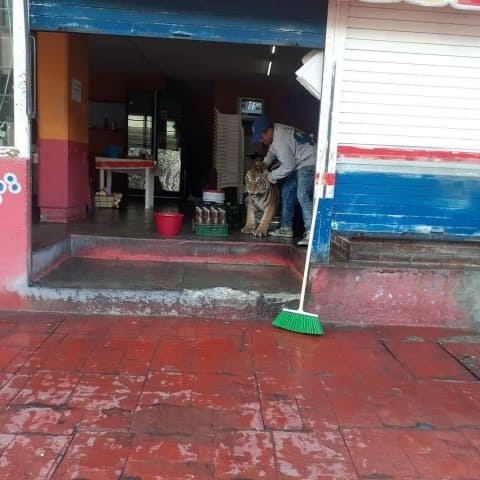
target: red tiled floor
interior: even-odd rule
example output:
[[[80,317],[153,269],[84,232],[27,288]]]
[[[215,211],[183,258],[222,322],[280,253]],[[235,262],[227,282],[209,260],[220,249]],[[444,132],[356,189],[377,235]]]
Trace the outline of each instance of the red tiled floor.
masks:
[[[78,383],[69,400],[68,405],[76,411],[83,411],[80,427],[82,429],[93,429],[103,431],[128,431],[145,380],[144,376],[125,376],[94,374],[89,373],[82,376]]]
[[[480,382],[441,382],[429,380],[423,380],[404,385],[401,389],[384,395],[380,394],[374,394],[377,406],[377,412],[385,426],[411,426],[417,423],[426,423],[431,425],[435,428],[453,428],[465,425],[480,425],[480,416],[475,413],[480,411]]]
[[[421,479],[432,480],[443,478],[477,479],[480,471],[480,458],[476,449],[460,432],[450,431],[426,431],[411,430],[399,432],[399,439],[400,445],[414,465]]]
[[[377,412],[377,406],[373,397],[368,391],[362,391],[354,390],[350,392],[339,392],[333,391],[328,394],[329,400],[336,415],[339,425],[343,427],[379,426],[380,427],[382,423]]]
[[[97,339],[94,335],[92,338],[76,337],[73,335],[58,339],[57,343],[46,343],[44,347],[39,349],[36,361],[40,364],[42,368],[50,370],[63,370],[78,371],[82,370],[95,346]]]
[[[443,348],[452,355],[474,375],[478,378],[480,378],[480,343],[465,343],[449,342],[447,343],[442,343]]]
[[[252,357],[250,348],[245,345],[243,336],[234,336],[225,339],[216,337],[208,338],[199,338],[196,344],[195,352],[193,358],[193,368],[195,372],[212,373],[218,373],[234,375],[240,375],[252,370]],[[230,352],[226,356],[225,352]]]
[[[20,347],[0,347],[0,370],[5,371],[8,366],[24,349]]]
[[[95,348],[81,369],[85,372],[93,373],[118,374],[118,367],[122,360],[125,353],[122,349],[109,348],[102,345]]]
[[[213,418],[214,414],[214,410],[209,408],[191,407],[163,404],[139,407],[135,413],[132,425],[132,430],[137,433],[156,435],[202,435],[213,434],[214,428]]]
[[[19,332],[11,332],[1,337],[0,340],[0,346],[15,347],[26,347],[37,348],[42,342],[46,340],[48,334],[41,333]]]
[[[456,361],[452,361],[452,357],[437,343],[418,341],[384,341],[386,346],[403,366],[414,376],[418,378],[446,380],[473,380],[474,378],[467,370]]]
[[[193,388],[194,374],[190,374],[166,371],[168,372],[151,372],[146,380],[140,400],[140,405],[171,404],[169,405],[187,406],[191,404],[191,400]]]
[[[255,402],[251,403],[241,404],[233,409],[213,409],[213,427],[216,432],[219,432],[227,430],[232,430],[236,431],[241,430],[250,430],[261,431],[265,429],[264,422],[262,416],[261,407],[259,402]]]
[[[277,478],[283,480],[294,478],[305,479],[331,479],[354,480],[358,478],[352,461],[345,446],[344,441],[340,433],[329,432],[326,434],[322,432],[273,432],[278,469]]]
[[[0,454],[1,456],[6,449],[14,440],[15,439],[15,435],[7,434],[0,434]]]
[[[269,430],[298,431],[303,430],[303,421],[297,403],[294,399],[282,398],[276,398],[273,396],[268,396],[262,403],[262,410],[265,427]]]
[[[77,479],[88,479],[103,480],[120,478],[130,450],[131,435],[125,433],[85,432],[78,432],[74,437],[69,447],[65,456],[55,474],[52,478],[56,480]]]
[[[29,348],[24,348],[19,351],[17,355],[12,358],[12,359],[3,369],[4,372],[15,373],[20,372],[23,368],[25,364],[32,356],[34,350]]]
[[[66,403],[78,383],[78,376],[71,373],[62,372],[46,371],[42,370],[35,373],[18,394],[15,399],[15,404],[37,404],[53,406],[60,406]]]
[[[22,406],[11,405],[0,414],[0,424],[3,432],[12,433],[37,434],[70,435],[77,427],[83,415],[82,411],[69,409],[59,409],[52,407]]]
[[[29,380],[31,376],[25,375],[19,375],[9,375],[2,378],[2,385],[0,388],[0,411],[10,404],[13,399],[23,387]]]
[[[399,438],[399,430],[393,429],[370,428],[356,429],[341,429],[348,448],[360,476],[366,478],[398,478],[402,479],[407,478],[417,478],[417,472],[414,466],[400,445]]]
[[[479,334],[437,329],[403,327],[345,328],[328,326],[324,337],[311,337],[275,329],[268,323],[217,320],[60,316],[20,313],[0,318],[0,438],[0,479],[70,480],[74,479],[143,480],[247,480],[357,480],[371,478],[397,480],[476,480],[480,466],[480,383],[470,364],[462,365],[462,359],[476,357]]]
[[[236,478],[254,479],[261,478],[269,479],[275,477],[274,448],[271,433],[265,432],[240,431],[236,432],[221,433],[216,436],[214,462],[216,479],[226,480]]]
[[[132,442],[128,461],[124,471],[125,478],[157,479],[161,480],[180,479],[193,479],[206,480],[212,478],[213,437],[208,435],[192,435],[163,437],[138,435]]]
[[[463,434],[477,450],[479,453],[480,451],[480,429],[470,428],[465,428],[461,430]]]
[[[39,435],[38,436],[28,435],[18,435],[8,446],[1,455],[2,467],[1,480],[17,480],[20,478],[30,478],[38,480],[49,480],[55,468],[60,461],[69,441],[69,437],[63,436]]]
[[[160,341],[155,354],[152,360],[151,367],[151,371],[161,371],[163,370],[179,372],[191,372],[193,369],[194,341],[186,339],[174,337],[163,337]]]
[[[237,407],[239,405],[255,402],[258,398],[255,376],[211,375],[213,374],[196,374],[193,385],[192,404],[193,406],[218,409],[229,409]]]
[[[121,349],[124,353],[123,357],[119,363],[118,368],[119,373],[130,375],[144,375],[146,371],[150,368],[151,362],[157,346],[159,339],[154,337],[148,339],[141,337],[135,340],[123,341],[114,340],[108,344]]]

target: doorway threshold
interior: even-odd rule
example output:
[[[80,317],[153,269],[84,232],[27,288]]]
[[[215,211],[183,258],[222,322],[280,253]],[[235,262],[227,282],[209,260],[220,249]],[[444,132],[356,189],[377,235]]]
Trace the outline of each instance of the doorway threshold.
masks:
[[[296,307],[302,278],[300,273],[306,252],[286,243],[221,241],[215,240],[176,238],[167,239],[133,238],[74,234],[50,248],[53,258],[49,265],[36,273],[28,292],[29,302],[36,309],[49,311],[168,316],[196,316],[214,318],[221,316],[227,319],[263,318],[274,315],[283,307]],[[44,261],[47,255],[44,250],[41,254]]]

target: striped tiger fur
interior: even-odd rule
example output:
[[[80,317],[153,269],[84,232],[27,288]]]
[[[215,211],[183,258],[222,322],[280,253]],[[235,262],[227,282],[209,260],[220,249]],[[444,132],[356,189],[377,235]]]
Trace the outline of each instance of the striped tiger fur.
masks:
[[[269,226],[277,210],[279,203],[279,191],[277,185],[270,183],[267,178],[267,172],[258,167],[247,171],[245,177],[245,184],[248,195],[246,199],[246,225],[241,229],[241,233],[252,234],[255,236],[267,236]],[[257,212],[261,212],[262,215],[258,225],[256,224]]]

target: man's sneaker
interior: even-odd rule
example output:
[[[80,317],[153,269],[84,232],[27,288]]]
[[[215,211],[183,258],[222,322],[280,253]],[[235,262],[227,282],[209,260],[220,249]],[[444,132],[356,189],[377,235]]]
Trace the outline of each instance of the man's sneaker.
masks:
[[[304,234],[304,237],[299,241],[297,243],[298,246],[306,246],[308,245],[310,232],[308,231],[307,230]]]
[[[273,231],[268,232],[269,236],[280,237],[293,238],[293,229],[290,227],[282,227],[278,229]]]

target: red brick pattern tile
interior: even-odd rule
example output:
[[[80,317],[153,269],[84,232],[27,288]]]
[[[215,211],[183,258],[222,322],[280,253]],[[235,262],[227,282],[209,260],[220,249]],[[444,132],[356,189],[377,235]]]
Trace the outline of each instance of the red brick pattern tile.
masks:
[[[132,441],[128,461],[124,470],[124,478],[154,479],[167,480],[175,478],[182,479],[195,479],[204,480],[212,478],[213,466],[212,462],[213,452],[213,437],[209,435],[174,435],[167,437],[137,435]]]
[[[52,478],[56,480],[75,479],[110,479],[120,478],[127,459],[130,448],[130,443],[131,439],[130,435],[122,433],[106,433],[78,432],[74,437],[65,456],[55,474]]]
[[[53,407],[19,406],[15,405],[11,405],[0,414],[0,423],[3,432],[19,434],[43,434],[48,433],[54,435],[68,435],[72,434],[83,415],[80,411],[72,409],[57,409]]]
[[[70,373],[63,372],[41,371],[37,371],[24,386],[15,399],[15,404],[37,404],[55,406],[60,406],[66,403],[78,383],[78,376]]]
[[[2,480],[17,480],[20,478],[30,478],[38,480],[47,480],[51,478],[56,467],[60,461],[69,441],[68,437],[62,436],[40,435],[36,436],[28,435],[17,435],[14,439],[3,452],[1,457],[2,465],[2,471],[1,476]]]
[[[289,480],[358,480],[362,479],[423,480],[477,480],[480,469],[480,382],[475,369],[480,335],[449,330],[405,327],[348,328],[328,326],[326,336],[312,337],[279,330],[266,323],[217,320],[67,316],[19,313],[0,316],[0,479],[70,480],[74,479],[117,480]]]
[[[226,375],[196,374],[193,385],[194,391],[192,395],[192,406],[216,409],[229,409],[237,407],[242,404],[249,404],[258,401],[258,397],[256,384],[254,376],[240,376]]]
[[[457,362],[452,360],[451,356],[438,344],[433,342],[413,341],[386,341],[385,345],[405,368],[416,378],[444,380],[472,380],[475,378],[464,367]]]
[[[5,370],[9,364],[13,362],[16,357],[23,351],[23,348],[19,347],[0,347],[0,369]]]
[[[348,449],[361,477],[368,478],[416,478],[418,473],[406,453],[401,447],[400,442],[400,430],[393,429],[371,428],[364,428],[362,429],[343,429],[342,432],[346,442]]]
[[[215,478],[224,480],[235,478],[267,478],[275,478],[274,448],[271,433],[265,432],[237,431],[239,432],[219,433],[216,438],[214,458]]]
[[[468,342],[464,343],[452,342],[442,343],[442,347],[453,356],[473,374],[480,380],[480,343],[472,343]]]
[[[470,428],[465,428],[461,430],[463,434],[477,450],[479,453],[480,451],[480,429]]]
[[[32,348],[42,343],[46,339],[48,335],[44,333],[39,333],[15,332],[11,332],[1,337],[0,340],[0,346],[5,347],[28,347]]]
[[[192,397],[193,385],[195,374],[180,373],[165,371],[166,372],[151,372],[146,379],[140,399],[140,405],[171,404],[169,405],[190,406]]]
[[[28,381],[30,377],[26,375],[9,375],[2,378],[4,380],[3,384],[0,388],[0,412],[9,405],[12,400],[22,389]]]
[[[459,479],[477,479],[480,471],[480,459],[475,448],[460,432],[450,431],[417,431],[411,430],[400,432],[399,437],[400,445],[413,463],[421,478],[430,479],[450,478]]]
[[[357,476],[354,465],[345,447],[344,442],[340,434],[325,435],[317,432],[279,432],[273,432],[276,456],[278,463],[278,479],[300,478],[305,480],[335,478],[347,480],[357,480]]]
[[[3,453],[10,444],[15,440],[15,436],[14,435],[6,434],[0,434],[0,455],[3,455]]]

